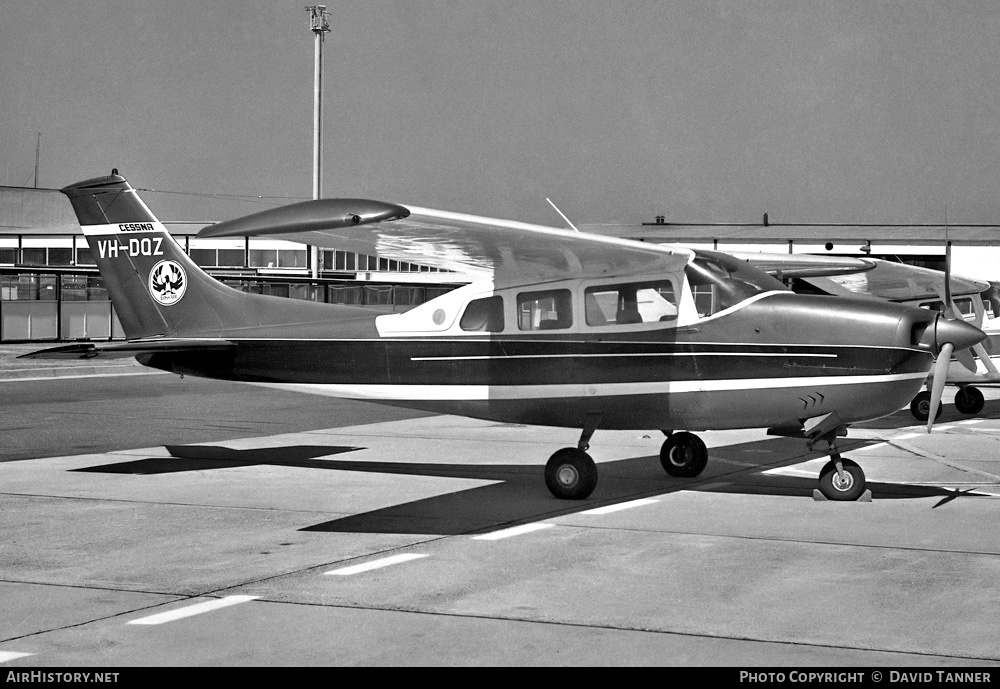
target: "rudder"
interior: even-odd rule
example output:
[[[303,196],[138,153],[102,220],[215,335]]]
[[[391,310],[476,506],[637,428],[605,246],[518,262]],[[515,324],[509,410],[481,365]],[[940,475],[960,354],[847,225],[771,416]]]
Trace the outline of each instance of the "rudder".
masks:
[[[217,335],[224,329],[221,313],[226,302],[237,302],[248,296],[223,285],[202,271],[190,258],[145,204],[131,185],[115,171],[110,176],[94,178],[65,187],[61,191],[69,198],[128,339],[157,336],[195,335]]]

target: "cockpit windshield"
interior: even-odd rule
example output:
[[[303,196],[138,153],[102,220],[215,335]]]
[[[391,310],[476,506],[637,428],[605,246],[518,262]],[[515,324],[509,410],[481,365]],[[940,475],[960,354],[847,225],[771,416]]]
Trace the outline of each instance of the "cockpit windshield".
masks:
[[[712,315],[763,292],[788,289],[783,283],[760,270],[727,254],[698,250],[695,257],[685,268],[699,316],[704,317]]]

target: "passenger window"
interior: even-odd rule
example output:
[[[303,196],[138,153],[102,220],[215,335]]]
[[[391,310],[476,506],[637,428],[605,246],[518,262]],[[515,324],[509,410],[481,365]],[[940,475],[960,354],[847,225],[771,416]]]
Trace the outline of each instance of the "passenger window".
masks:
[[[677,316],[676,298],[672,283],[665,280],[661,281],[607,285],[588,288],[585,292],[585,315],[587,324],[591,326],[622,325],[674,320]]]
[[[569,290],[562,289],[537,292],[522,293],[518,295],[518,326],[520,330],[531,331],[570,328],[572,323],[571,294]]]
[[[460,327],[465,331],[474,331],[497,332],[504,330],[504,322],[503,301],[501,296],[495,295],[490,297],[473,300],[468,304],[460,321]]]

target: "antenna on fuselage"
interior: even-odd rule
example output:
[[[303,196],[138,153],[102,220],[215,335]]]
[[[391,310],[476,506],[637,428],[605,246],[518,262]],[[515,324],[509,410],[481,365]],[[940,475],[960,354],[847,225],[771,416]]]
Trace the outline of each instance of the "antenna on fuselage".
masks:
[[[575,231],[579,232],[579,229],[568,219],[566,215],[562,213],[560,209],[546,196],[546,200],[553,208],[562,218],[566,223],[571,228]]]

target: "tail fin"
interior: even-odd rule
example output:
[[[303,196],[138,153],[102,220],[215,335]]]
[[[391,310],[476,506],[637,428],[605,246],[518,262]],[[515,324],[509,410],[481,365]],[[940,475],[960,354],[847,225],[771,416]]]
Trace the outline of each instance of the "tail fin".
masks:
[[[79,182],[60,190],[69,197],[128,339],[161,336],[223,337],[228,332],[260,329],[270,325],[323,318],[332,315],[317,309],[331,305],[308,302],[291,303],[288,299],[247,294],[224,285],[207,274],[193,262],[148,208],[131,185],[114,170],[112,175]]]

